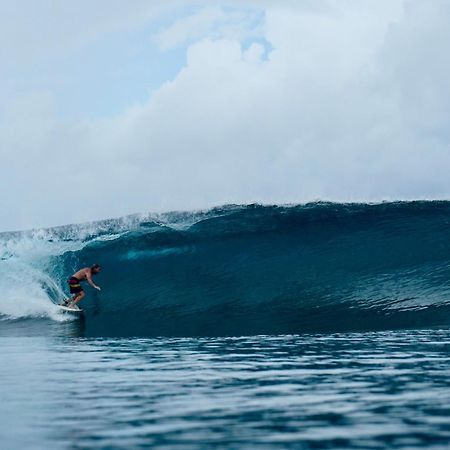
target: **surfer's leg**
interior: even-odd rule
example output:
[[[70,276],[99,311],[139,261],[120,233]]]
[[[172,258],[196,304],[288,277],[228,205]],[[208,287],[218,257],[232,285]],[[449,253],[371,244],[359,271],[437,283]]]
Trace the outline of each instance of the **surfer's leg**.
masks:
[[[73,296],[68,299],[64,300],[62,304],[64,306],[68,306],[72,304],[75,304],[73,303],[79,294],[74,294]]]
[[[85,295],[83,289],[80,284],[80,281],[74,277],[71,277],[68,281],[70,292],[70,293],[74,295],[72,297],[68,303],[70,305],[74,305],[80,301],[84,296]]]
[[[81,291],[74,296],[72,300],[71,305],[75,305],[84,298],[85,294],[85,292],[83,291]]]

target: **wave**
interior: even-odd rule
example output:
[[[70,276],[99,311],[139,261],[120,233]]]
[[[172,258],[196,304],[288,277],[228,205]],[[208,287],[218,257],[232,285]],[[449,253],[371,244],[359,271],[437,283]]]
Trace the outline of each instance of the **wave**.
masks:
[[[114,220],[25,232],[0,234],[0,317],[2,321],[45,318],[55,321],[68,319],[53,305],[67,295],[65,281],[77,268],[99,262],[104,268],[97,281],[102,287],[102,293],[89,291],[83,304],[86,314],[83,333],[88,336],[191,336],[281,334],[447,326],[450,310],[450,239],[450,201],[419,201],[375,204],[351,204],[317,203],[290,206],[232,205],[199,212],[176,212],[157,215],[137,215]]]

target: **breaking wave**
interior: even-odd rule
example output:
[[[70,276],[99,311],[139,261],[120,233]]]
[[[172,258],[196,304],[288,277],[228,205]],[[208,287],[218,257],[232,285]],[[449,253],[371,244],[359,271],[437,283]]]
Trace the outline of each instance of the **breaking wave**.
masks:
[[[102,286],[101,294],[87,288],[87,298],[81,303],[86,312],[83,333],[88,336],[193,336],[279,334],[447,326],[450,312],[450,201],[422,202],[351,204],[317,203],[293,206],[229,206],[193,213],[169,213],[158,215],[136,215],[120,219],[34,231],[0,234],[0,323],[34,319],[61,321],[69,319],[53,305],[67,295],[65,281],[78,267],[98,262],[104,267],[96,282]]]

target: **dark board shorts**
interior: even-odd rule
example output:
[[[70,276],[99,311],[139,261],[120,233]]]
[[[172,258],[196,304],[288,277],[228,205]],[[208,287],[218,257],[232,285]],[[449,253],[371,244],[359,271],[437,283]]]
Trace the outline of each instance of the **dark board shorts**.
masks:
[[[68,280],[68,284],[70,289],[70,293],[73,294],[77,294],[84,291],[78,279],[74,277],[72,277]]]

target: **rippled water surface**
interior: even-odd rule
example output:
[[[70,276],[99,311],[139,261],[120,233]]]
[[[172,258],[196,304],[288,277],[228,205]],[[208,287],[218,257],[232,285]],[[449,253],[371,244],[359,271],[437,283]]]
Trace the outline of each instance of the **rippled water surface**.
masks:
[[[174,339],[95,339],[48,337],[0,337],[0,435],[3,448],[168,448],[222,448],[226,449],[259,448],[331,448],[379,449],[450,448],[450,330],[433,330],[273,337]]]

